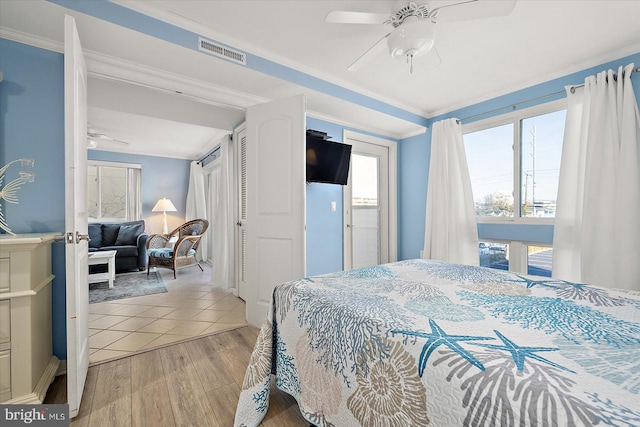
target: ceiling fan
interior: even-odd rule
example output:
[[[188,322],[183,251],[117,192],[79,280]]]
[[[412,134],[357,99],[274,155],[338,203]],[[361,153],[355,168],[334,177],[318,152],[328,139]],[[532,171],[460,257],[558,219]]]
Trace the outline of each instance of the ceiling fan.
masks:
[[[348,71],[356,71],[382,52],[386,46],[391,57],[395,59],[404,57],[410,66],[410,71],[413,72],[413,59],[423,55],[431,50],[435,53],[440,64],[440,58],[434,46],[437,25],[441,22],[452,22],[508,15],[514,8],[516,0],[502,0],[498,1],[482,0],[448,1],[437,8],[431,8],[430,3],[421,4],[410,2],[391,14],[333,10],[326,17],[326,23],[345,24],[392,25],[391,31],[383,37],[348,67]]]
[[[110,142],[128,146],[129,142],[124,141],[116,139],[112,137],[107,134],[99,132],[94,129],[89,125],[87,127],[87,144],[88,148],[92,149],[97,147],[98,143],[103,141],[106,142]]]

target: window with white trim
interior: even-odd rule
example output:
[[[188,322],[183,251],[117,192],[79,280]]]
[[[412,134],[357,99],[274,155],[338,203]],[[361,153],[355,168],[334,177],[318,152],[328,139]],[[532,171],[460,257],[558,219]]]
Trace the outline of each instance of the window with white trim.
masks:
[[[566,115],[566,99],[491,118],[463,126],[464,142],[478,222],[482,223],[525,224],[554,224],[559,173]],[[553,248],[548,243],[526,242],[515,240],[502,240],[480,239],[478,250],[481,266],[519,273],[550,277]]]
[[[463,127],[464,143],[474,197],[476,211],[479,222],[551,222],[555,216],[559,172],[566,113],[566,101],[562,100],[468,124]]]
[[[87,209],[89,222],[104,221],[128,221],[141,219],[141,192],[140,188],[141,174],[141,165],[137,164],[121,163],[89,160],[87,166]]]

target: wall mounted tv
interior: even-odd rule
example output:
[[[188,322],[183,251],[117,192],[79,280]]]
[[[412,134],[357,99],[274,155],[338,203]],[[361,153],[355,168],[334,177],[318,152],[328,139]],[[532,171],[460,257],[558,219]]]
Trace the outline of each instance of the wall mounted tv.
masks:
[[[306,181],[346,185],[348,176],[352,146],[327,140],[313,135],[307,134],[306,145]]]

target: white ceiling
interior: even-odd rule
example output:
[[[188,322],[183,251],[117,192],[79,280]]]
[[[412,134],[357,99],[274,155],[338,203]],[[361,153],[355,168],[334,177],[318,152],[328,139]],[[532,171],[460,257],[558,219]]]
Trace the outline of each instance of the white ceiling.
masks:
[[[191,159],[204,156],[214,146],[219,142],[221,137],[228,133],[223,130],[170,120],[160,119],[143,115],[134,114],[94,107],[89,107],[90,128],[92,132],[106,135],[108,138],[96,138],[97,145],[96,149],[110,151],[167,157]],[[121,141],[129,145],[116,142]],[[115,141],[108,139],[112,137]]]
[[[231,46],[287,66],[422,116],[430,117],[630,54],[640,52],[640,1],[590,0],[519,0],[509,16],[459,22],[439,23],[436,46],[443,62],[435,68],[429,55],[416,59],[413,75],[402,60],[394,60],[383,54],[357,72],[350,72],[345,69],[390,29],[381,25],[341,25],[324,23],[326,14],[334,9],[390,13],[404,3],[395,1],[264,0],[260,1],[155,1],[116,2]],[[121,132],[114,127],[118,111],[123,121],[145,115],[168,121],[191,124],[197,133],[202,126],[227,131],[240,121],[247,106],[295,93],[306,93],[310,115],[350,123],[355,127],[397,138],[422,132],[423,126],[385,114],[188,49],[43,1],[0,1],[0,36],[61,50],[63,14],[68,13],[75,17],[93,78],[90,82],[90,124],[106,133]],[[154,89],[145,88],[128,102],[117,102],[115,86],[121,85],[123,95],[137,91],[121,82],[131,80],[126,70],[143,71],[154,76]],[[196,158],[206,144],[200,139],[181,155],[170,152],[161,155]],[[208,99],[205,105],[197,97],[175,94],[176,90]],[[449,14],[462,13],[463,5],[447,9]],[[155,136],[157,153],[163,153],[162,145]],[[91,91],[101,83],[114,87]],[[117,133],[124,139],[134,139],[133,134]],[[131,140],[130,150],[144,147]],[[442,5],[445,0],[432,0],[432,6]],[[175,108],[174,104],[188,104],[188,108]],[[198,106],[204,105],[205,113],[197,113]],[[113,76],[108,83],[102,79],[106,75]]]

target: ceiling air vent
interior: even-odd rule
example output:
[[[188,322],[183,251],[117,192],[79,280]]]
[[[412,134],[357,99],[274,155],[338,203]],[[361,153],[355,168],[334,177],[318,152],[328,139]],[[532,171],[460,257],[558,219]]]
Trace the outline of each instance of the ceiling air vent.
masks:
[[[212,55],[222,58],[226,59],[239,64],[246,65],[246,53],[226,47],[216,42],[199,37],[198,40],[198,44],[199,50]]]

